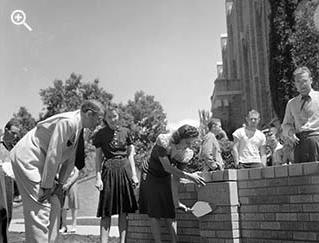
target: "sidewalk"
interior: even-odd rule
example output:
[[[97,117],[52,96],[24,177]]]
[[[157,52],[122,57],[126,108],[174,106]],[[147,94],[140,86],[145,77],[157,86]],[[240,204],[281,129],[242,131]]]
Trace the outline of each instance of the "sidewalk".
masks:
[[[99,223],[99,219],[95,217],[78,217],[77,220],[78,221],[77,230],[75,234],[80,235],[94,235],[96,236],[100,235]],[[9,231],[10,232],[20,233],[25,231],[24,228],[24,219],[13,219],[10,224]],[[114,237],[118,238],[119,236],[118,228],[117,226],[118,218],[117,216],[113,216],[112,218],[110,232],[110,237]],[[67,218],[67,219],[68,224],[71,220],[71,218]]]

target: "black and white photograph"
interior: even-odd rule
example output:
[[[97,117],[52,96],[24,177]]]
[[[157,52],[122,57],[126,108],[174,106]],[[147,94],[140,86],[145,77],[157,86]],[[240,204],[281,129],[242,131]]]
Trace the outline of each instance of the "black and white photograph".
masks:
[[[73,242],[100,243],[258,243],[319,242],[319,0],[55,0],[0,0],[0,229],[0,243],[69,243]]]

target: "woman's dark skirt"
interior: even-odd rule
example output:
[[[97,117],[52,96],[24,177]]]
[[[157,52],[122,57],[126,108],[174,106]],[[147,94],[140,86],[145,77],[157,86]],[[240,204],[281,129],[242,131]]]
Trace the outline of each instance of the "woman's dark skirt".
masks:
[[[126,171],[125,167],[129,162],[127,158],[122,159],[110,159],[104,162],[102,173],[103,189],[100,193],[99,202],[97,213],[97,217],[108,217],[112,215],[126,213],[134,213],[137,209],[137,203],[135,197],[133,188],[132,183]]]
[[[148,214],[149,217],[156,218],[172,218],[172,219],[176,217],[175,213],[175,209],[172,195],[171,186],[171,175],[164,177],[155,177],[144,172],[141,177],[141,181],[139,197],[139,212],[143,214]]]

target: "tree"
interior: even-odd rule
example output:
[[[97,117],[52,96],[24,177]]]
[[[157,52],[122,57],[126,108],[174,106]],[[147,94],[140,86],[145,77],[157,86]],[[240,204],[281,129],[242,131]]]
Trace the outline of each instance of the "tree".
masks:
[[[40,90],[40,95],[45,108],[40,117],[41,120],[58,113],[75,110],[79,108],[83,100],[90,99],[95,99],[99,101],[104,104],[109,104],[114,96],[103,89],[104,88],[99,87],[99,80],[95,80],[91,83],[82,83],[82,76],[72,73],[68,79],[64,83],[60,80],[53,81],[53,87],[46,88]]]
[[[150,152],[155,141],[158,135],[166,131],[166,115],[160,103],[156,101],[154,96],[147,95],[142,91],[137,91],[134,96],[134,100],[129,100],[126,105],[119,104],[120,116],[123,126],[127,127],[131,130],[134,137],[134,143],[136,150],[136,154],[135,158],[138,168],[144,160],[148,159]]]
[[[272,100],[274,109],[278,117],[282,120],[284,115],[286,103],[296,93],[292,80],[292,74],[295,68],[295,65],[293,61],[292,50],[292,41],[291,37],[293,33],[295,25],[295,17],[294,12],[297,7],[300,0],[269,0],[271,10],[270,19],[270,32],[269,36],[270,42],[270,63],[269,78]]]
[[[13,118],[17,120],[19,124],[20,128],[20,132],[19,137],[23,137],[28,131],[35,127],[36,123],[36,121],[28,111],[25,107],[20,107],[17,113],[13,114]]]

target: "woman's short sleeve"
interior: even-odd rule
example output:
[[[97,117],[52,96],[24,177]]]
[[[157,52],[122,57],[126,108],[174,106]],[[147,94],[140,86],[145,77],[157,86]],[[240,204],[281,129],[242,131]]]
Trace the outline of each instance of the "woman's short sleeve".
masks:
[[[103,128],[102,128],[96,132],[93,136],[92,140],[92,144],[97,148],[100,148],[102,145],[106,135],[106,130]]]

